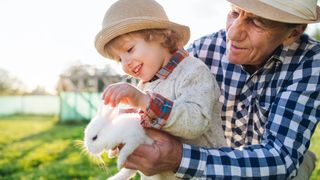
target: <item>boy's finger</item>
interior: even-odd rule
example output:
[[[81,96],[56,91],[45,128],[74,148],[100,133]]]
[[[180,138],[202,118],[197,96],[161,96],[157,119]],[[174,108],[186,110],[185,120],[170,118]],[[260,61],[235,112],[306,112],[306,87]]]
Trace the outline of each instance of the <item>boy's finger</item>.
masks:
[[[105,104],[109,104],[112,103],[112,99],[111,99],[113,95],[114,90],[114,86],[111,85],[107,87],[104,93],[104,102]]]

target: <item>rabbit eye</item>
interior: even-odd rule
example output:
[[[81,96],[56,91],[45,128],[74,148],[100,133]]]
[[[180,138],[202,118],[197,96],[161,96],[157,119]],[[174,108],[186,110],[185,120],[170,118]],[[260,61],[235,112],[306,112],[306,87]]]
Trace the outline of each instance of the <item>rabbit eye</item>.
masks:
[[[91,139],[94,141],[97,139],[97,135],[96,135]]]

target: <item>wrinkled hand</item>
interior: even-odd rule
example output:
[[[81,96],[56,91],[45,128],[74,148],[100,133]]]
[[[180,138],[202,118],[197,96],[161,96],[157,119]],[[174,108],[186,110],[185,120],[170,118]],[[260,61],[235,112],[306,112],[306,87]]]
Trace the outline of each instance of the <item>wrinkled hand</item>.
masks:
[[[121,82],[119,83],[111,84],[104,90],[103,95],[103,99],[105,104],[109,104],[114,107],[118,105],[120,103],[127,104],[133,107],[137,107],[141,109],[145,110],[149,103],[150,99],[149,95],[144,92],[141,91],[135,87],[128,83]]]
[[[172,136],[164,132],[155,129],[147,128],[146,131],[148,136],[154,140],[154,143],[151,145],[140,145],[127,159],[125,166],[126,168],[131,169],[140,170],[144,174],[148,176],[160,173],[166,171],[171,171],[173,172],[177,170],[180,164],[182,157],[182,144],[178,141]]]

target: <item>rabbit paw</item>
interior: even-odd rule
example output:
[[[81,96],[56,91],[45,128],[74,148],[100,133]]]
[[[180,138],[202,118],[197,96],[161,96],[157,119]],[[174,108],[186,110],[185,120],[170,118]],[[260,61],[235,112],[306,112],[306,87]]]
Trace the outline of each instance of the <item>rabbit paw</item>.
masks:
[[[126,158],[123,158],[119,157],[117,163],[117,168],[120,169],[123,167],[126,160]]]
[[[107,180],[124,180],[116,176],[112,176],[112,177],[107,178]]]
[[[113,149],[108,150],[108,157],[111,158],[115,158],[119,153],[119,149],[117,148],[113,150]]]
[[[137,171],[135,170],[128,169],[124,168],[123,167],[120,171],[111,177],[110,177],[106,180],[128,180],[132,177],[134,176]]]

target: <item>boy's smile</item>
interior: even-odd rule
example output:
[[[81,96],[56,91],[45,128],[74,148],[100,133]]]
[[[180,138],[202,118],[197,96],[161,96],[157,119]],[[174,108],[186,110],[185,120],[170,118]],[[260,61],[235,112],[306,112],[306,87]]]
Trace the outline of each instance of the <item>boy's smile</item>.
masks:
[[[136,74],[137,76],[138,74],[142,68],[143,64],[140,64],[138,65],[137,66],[133,68],[132,72]]]

